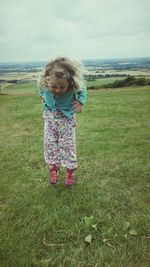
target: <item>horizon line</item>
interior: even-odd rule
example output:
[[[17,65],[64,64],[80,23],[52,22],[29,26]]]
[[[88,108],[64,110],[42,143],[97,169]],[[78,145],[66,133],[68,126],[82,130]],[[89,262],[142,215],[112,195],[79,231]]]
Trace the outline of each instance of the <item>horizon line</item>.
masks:
[[[150,59],[150,56],[145,56],[143,57],[129,57],[113,58],[115,57],[111,58],[112,57],[108,58],[87,58],[79,60],[77,61],[88,61],[97,60],[95,61],[100,60],[107,60],[105,61],[110,60],[126,60],[141,59]],[[25,63],[32,63],[30,62],[35,63],[33,62],[37,63],[36,62],[44,63],[49,61],[50,60],[45,61],[47,60],[34,60],[26,61],[22,60],[24,61],[6,61],[0,62],[0,64],[10,64]]]

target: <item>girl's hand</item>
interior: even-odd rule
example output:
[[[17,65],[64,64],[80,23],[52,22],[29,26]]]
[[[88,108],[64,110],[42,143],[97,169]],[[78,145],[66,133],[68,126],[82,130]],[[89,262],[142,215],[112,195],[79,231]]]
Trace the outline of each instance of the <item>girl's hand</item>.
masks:
[[[44,103],[44,98],[41,96],[42,103]]]
[[[83,105],[77,100],[74,102],[74,106],[77,113],[83,112],[82,111]]]

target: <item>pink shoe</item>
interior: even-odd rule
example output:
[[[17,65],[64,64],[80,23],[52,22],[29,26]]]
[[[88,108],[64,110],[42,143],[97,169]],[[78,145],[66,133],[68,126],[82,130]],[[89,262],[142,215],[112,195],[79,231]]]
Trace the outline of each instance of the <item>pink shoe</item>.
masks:
[[[70,169],[67,170],[67,175],[65,181],[65,185],[68,186],[72,186],[74,183],[75,182],[74,177],[74,169],[72,170],[73,169],[68,170]]]
[[[49,174],[50,174],[49,183],[52,185],[54,185],[58,182],[59,168],[58,166],[54,165],[51,169],[50,167]]]

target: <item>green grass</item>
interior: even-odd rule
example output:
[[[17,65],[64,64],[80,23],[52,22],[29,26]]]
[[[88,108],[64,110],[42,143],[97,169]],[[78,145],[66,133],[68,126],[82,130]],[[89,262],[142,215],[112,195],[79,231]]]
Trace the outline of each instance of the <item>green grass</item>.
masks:
[[[28,82],[26,83],[22,83],[18,84],[20,83],[13,85],[14,84],[9,85],[1,90],[1,93],[6,94],[29,94],[33,93],[32,94],[36,92],[37,91],[37,87],[35,82]]]
[[[5,267],[39,266],[72,267],[149,267],[149,249],[148,244],[150,236],[149,229],[150,221],[149,210],[149,146],[150,124],[149,117],[150,87],[130,88],[102,91],[88,91],[88,101],[83,112],[77,115],[77,135],[78,169],[76,173],[77,184],[69,189],[64,186],[65,169],[61,169],[59,185],[48,187],[48,167],[43,160],[43,125],[41,101],[35,91],[35,87],[29,88],[26,95],[26,89],[20,87],[20,92],[12,95],[0,95],[1,124],[1,230],[1,262],[0,266]],[[89,245],[84,239],[90,234],[92,239]],[[14,88],[14,92],[19,89]]]

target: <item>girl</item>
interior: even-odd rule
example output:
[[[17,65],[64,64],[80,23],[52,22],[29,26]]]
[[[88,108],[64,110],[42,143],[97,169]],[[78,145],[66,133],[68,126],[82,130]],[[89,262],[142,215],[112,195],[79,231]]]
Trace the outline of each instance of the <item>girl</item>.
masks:
[[[52,186],[58,182],[59,171],[60,165],[66,167],[67,171],[65,182],[65,185],[70,186],[74,183],[74,172],[77,167],[76,151],[75,128],[76,124],[74,114],[82,111],[83,105],[86,101],[86,90],[84,85],[81,86],[79,81],[81,77],[80,74],[79,69],[75,63],[69,59],[63,57],[59,57],[54,60],[50,61],[46,66],[42,75],[39,82],[39,93],[43,100],[44,108],[44,112],[43,116],[44,120],[44,156],[46,163],[48,163],[50,168],[49,171],[50,177],[49,182]]]

